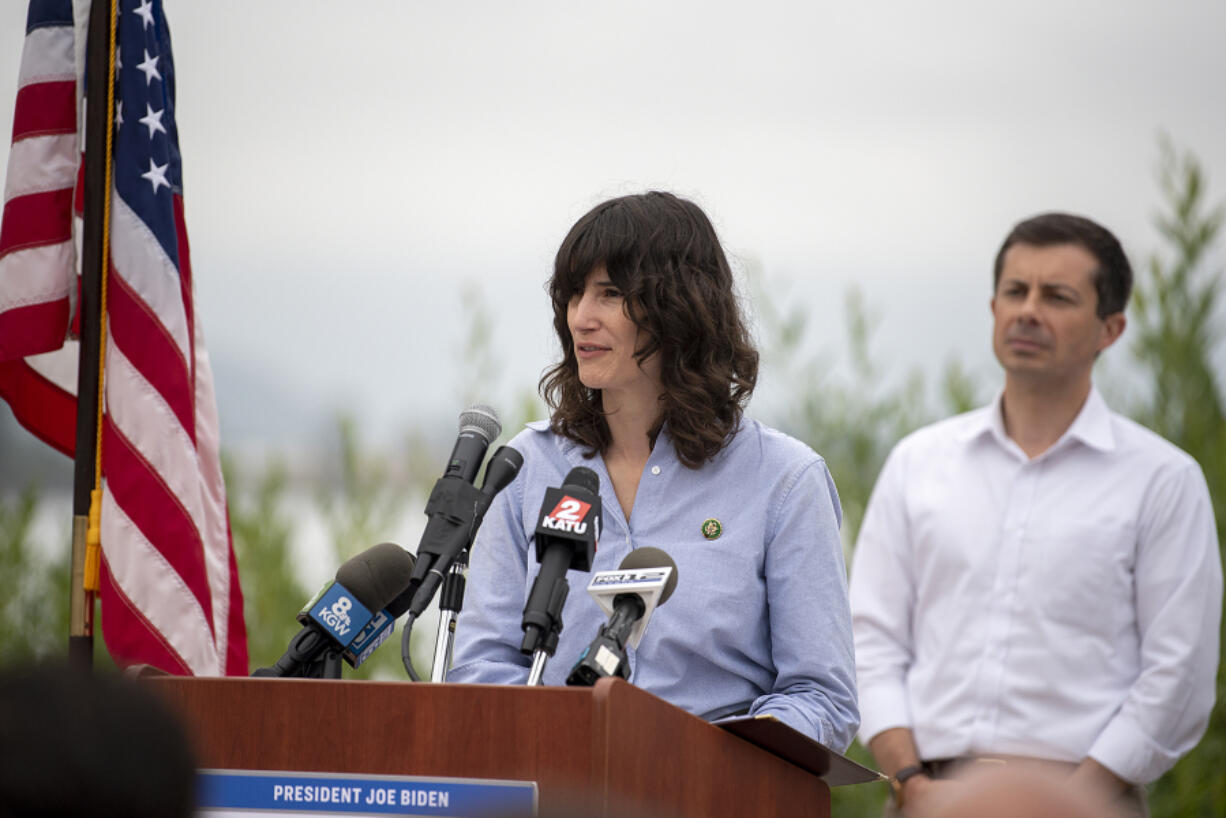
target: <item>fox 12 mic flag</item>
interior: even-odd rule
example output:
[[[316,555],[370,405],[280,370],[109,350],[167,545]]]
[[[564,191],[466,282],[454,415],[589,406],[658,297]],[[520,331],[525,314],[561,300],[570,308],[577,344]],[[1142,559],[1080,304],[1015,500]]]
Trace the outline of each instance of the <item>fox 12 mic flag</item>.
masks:
[[[101,517],[102,569],[100,587],[102,630],[109,651],[120,665],[146,663],[180,675],[246,675],[248,668],[242,597],[230,535],[211,370],[197,316],[182,197],[182,170],[175,119],[175,84],[169,34],[161,0],[119,0],[117,14],[113,156],[105,326],[104,417],[100,442],[103,479]],[[83,156],[82,119],[86,30],[90,3],[83,0],[30,0],[0,228],[0,392],[22,425],[70,457],[75,449],[78,302],[83,166],[98,159]]]

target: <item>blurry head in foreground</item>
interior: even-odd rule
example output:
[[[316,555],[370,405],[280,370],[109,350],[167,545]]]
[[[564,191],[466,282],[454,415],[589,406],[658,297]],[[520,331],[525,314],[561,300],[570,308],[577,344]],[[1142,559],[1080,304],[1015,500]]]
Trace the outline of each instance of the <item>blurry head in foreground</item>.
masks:
[[[0,670],[0,818],[50,818],[54,816],[89,816],[93,818],[173,818],[191,816],[194,806],[195,765],[183,728],[154,694],[125,679],[73,670],[63,665]]]
[[[1119,814],[1106,805],[1108,796],[1090,792],[1072,785],[1067,778],[1012,767],[971,775],[964,779],[950,798],[922,812],[918,818],[1048,818],[1119,818]]]

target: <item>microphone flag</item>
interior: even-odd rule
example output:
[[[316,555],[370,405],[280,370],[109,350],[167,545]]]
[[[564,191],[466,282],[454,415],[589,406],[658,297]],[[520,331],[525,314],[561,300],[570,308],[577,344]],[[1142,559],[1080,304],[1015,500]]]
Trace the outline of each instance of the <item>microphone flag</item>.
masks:
[[[670,566],[628,570],[618,569],[598,572],[593,575],[588,587],[589,593],[607,616],[611,617],[614,612],[614,601],[620,594],[634,594],[642,599],[645,607],[643,615],[635,623],[627,640],[628,646],[637,649],[654,610],[660,603],[675,569]]]

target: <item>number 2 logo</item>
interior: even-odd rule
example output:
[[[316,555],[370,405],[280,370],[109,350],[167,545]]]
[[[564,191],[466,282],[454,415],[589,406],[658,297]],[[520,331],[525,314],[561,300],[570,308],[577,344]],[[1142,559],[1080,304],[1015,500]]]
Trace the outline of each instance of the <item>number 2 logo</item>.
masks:
[[[581,521],[590,508],[590,504],[565,495],[550,514],[554,519],[577,523]]]

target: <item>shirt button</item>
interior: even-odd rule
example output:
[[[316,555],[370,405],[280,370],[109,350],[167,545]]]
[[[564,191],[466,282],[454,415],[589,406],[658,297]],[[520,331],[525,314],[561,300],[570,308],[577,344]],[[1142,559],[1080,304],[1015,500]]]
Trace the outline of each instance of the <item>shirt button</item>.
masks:
[[[660,474],[661,469],[658,465],[652,467],[651,472],[654,476]]]

